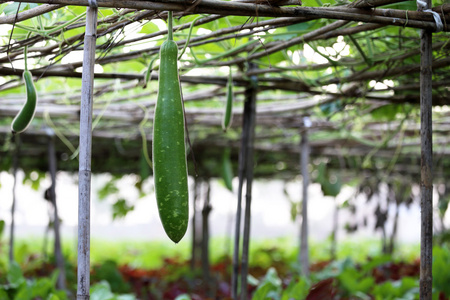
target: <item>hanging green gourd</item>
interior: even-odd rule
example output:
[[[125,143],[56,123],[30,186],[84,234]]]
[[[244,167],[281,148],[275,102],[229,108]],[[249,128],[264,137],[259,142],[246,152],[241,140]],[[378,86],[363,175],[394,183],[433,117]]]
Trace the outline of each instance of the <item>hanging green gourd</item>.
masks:
[[[225,148],[225,149],[222,156],[222,164],[221,171],[223,180],[225,185],[228,190],[233,191],[232,183],[233,175],[232,165],[230,157],[230,148]]]
[[[170,239],[176,243],[180,241],[187,230],[189,209],[188,200],[188,179],[186,157],[185,134],[185,125],[181,92],[177,64],[178,46],[173,40],[172,21],[172,12],[168,12],[168,39],[161,45],[160,52],[159,86],[154,118],[153,133],[153,168],[155,191],[159,214],[164,230]]]
[[[26,92],[27,98],[25,103],[21,109],[13,120],[11,124],[11,130],[13,134],[21,133],[27,129],[33,118],[35,114],[36,107],[37,101],[37,94],[36,89],[33,82],[32,73],[28,70],[27,59],[27,45],[24,48],[24,53],[25,69],[23,73],[23,79],[25,83],[26,88]]]
[[[226,104],[225,111],[222,124],[222,128],[225,133],[230,126],[231,124],[232,115],[233,99],[233,82],[231,68],[230,66],[228,80],[226,87]]]

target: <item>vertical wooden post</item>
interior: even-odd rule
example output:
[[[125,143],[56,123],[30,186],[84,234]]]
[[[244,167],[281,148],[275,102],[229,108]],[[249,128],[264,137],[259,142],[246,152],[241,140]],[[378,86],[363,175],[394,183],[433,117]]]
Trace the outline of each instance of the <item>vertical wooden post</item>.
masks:
[[[432,163],[432,32],[428,30],[421,30],[421,60],[420,83],[421,133],[421,253],[420,257],[421,261],[420,270],[420,300],[432,300],[432,262],[433,210],[432,196],[433,188]],[[425,9],[431,7],[431,0],[426,0],[427,7],[421,9]]]
[[[209,243],[209,238],[210,234],[209,225],[209,216],[212,209],[210,202],[210,192],[211,188],[209,179],[205,179],[204,185],[206,189],[204,193],[203,199],[202,218],[202,228],[201,251],[201,257],[202,273],[206,295],[209,297],[213,297],[212,292],[214,285],[213,279],[210,273],[210,266]]]
[[[49,138],[48,145],[48,149],[49,171],[51,177],[50,196],[50,200],[53,206],[54,212],[54,233],[55,237],[54,246],[54,252],[56,263],[57,268],[59,272],[57,283],[57,287],[60,289],[65,289],[66,287],[65,281],[66,281],[65,271],[65,267],[64,258],[62,254],[60,233],[60,229],[59,218],[56,200],[56,174],[57,166],[55,149],[54,140],[55,139],[53,131],[49,128],[48,134]]]
[[[80,121],[80,141],[79,164],[79,197],[78,220],[78,249],[77,300],[89,300],[90,276],[90,203],[91,181],[91,161],[92,139],[92,117],[93,95],[94,73],[96,39],[97,25],[97,15],[98,9],[95,0],[89,0],[90,5],[87,9],[84,48],[81,100]]]
[[[243,118],[241,145],[239,157],[239,165],[238,174],[239,178],[238,193],[238,199],[235,224],[235,233],[233,259],[232,283],[231,294],[233,299],[238,299],[238,282],[239,272],[241,275],[241,299],[247,299],[247,284],[248,262],[248,250],[249,244],[250,222],[251,196],[253,173],[253,151],[254,127],[256,115],[257,76],[251,76],[251,86],[246,89]],[[245,209],[243,246],[241,263],[239,259],[240,249],[241,215],[242,213],[242,199],[243,185],[244,179],[246,182],[246,209]],[[238,271],[241,266],[241,272]]]
[[[244,162],[246,165],[245,169],[246,191],[244,218],[243,239],[242,257],[241,266],[241,300],[246,300],[248,296],[247,291],[249,256],[250,230],[251,218],[252,185],[253,179],[254,156],[253,158],[254,133],[256,118],[256,109],[257,87],[257,76],[253,76],[250,78],[251,82],[251,86],[246,91],[246,98],[244,106],[244,118],[248,121],[247,130],[247,134],[246,144],[242,146],[246,147],[246,158]]]
[[[241,145],[239,154],[238,173],[238,179],[239,179],[237,195],[237,204],[235,224],[234,248],[233,253],[232,271],[231,286],[231,295],[232,299],[238,299],[238,282],[240,267],[240,240],[241,228],[242,206],[242,195],[246,166],[247,149],[245,146],[247,142],[247,127],[248,127],[245,115],[245,105],[244,107],[244,112],[242,130]]]
[[[196,267],[198,259],[197,258],[199,253],[198,252],[198,240],[199,238],[197,233],[198,229],[197,220],[197,216],[198,212],[197,205],[200,195],[200,180],[197,176],[194,179],[194,195],[192,205],[192,217],[191,222],[192,226],[191,257],[190,265],[191,271],[194,271]]]
[[[308,234],[308,215],[307,211],[309,178],[308,165],[309,163],[310,149],[308,137],[308,133],[307,129],[311,124],[309,117],[304,117],[303,122],[304,127],[301,132],[301,144],[300,142],[301,154],[300,160],[302,179],[302,219],[301,228],[300,245],[300,249],[298,258],[301,268],[301,274],[306,277],[309,277],[309,257]]]
[[[12,159],[13,169],[13,176],[14,180],[13,184],[12,195],[11,218],[9,248],[9,259],[10,263],[14,261],[14,239],[15,219],[15,215],[16,195],[17,177],[17,173],[19,161],[20,149],[21,143],[19,134],[14,136],[15,143],[15,147]]]

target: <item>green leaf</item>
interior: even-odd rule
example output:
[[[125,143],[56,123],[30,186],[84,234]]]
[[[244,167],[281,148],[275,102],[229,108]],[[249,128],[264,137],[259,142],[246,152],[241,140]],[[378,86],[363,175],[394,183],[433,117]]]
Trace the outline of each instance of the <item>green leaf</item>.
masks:
[[[260,283],[255,292],[252,299],[255,300],[276,299],[280,299],[281,288],[282,282],[277,273],[275,268],[271,267],[268,270],[264,278]]]
[[[309,293],[310,285],[305,279],[299,277],[298,281],[291,281],[291,282],[286,289],[282,294],[281,300],[287,300],[296,299],[301,300],[306,299],[306,298]]]
[[[391,282],[388,281],[381,284],[376,285],[373,290],[373,293],[375,297],[375,299],[384,300],[393,299],[393,297],[397,295],[396,289],[393,286]]]
[[[335,100],[337,101],[330,102],[320,105],[320,107],[321,111],[326,115],[324,116],[328,116],[342,110],[343,106],[341,101],[339,100]]]
[[[270,282],[266,282],[258,286],[258,287],[254,294],[252,298],[252,300],[264,300],[279,299],[279,288],[278,288],[271,283]]]
[[[3,12],[7,15],[15,14],[17,12],[18,6],[22,3],[18,2],[14,2],[10,4],[3,8]],[[23,2],[20,9],[23,10],[26,6]]]
[[[4,220],[0,220],[0,240],[3,235],[5,226],[5,222]]]
[[[35,281],[33,281],[30,287],[31,291],[31,294],[33,298],[41,298],[41,299],[45,297],[52,291],[54,287],[54,283],[51,279],[47,278],[39,278]]]
[[[450,285],[448,284],[450,281],[450,270],[448,267],[450,264],[450,249],[446,247],[434,247],[433,252],[433,263],[432,267],[433,279],[433,287],[439,291],[443,292],[446,296],[450,297]]]
[[[30,184],[32,189],[36,191],[38,191],[40,187],[40,184],[41,180],[45,179],[45,173],[41,172],[33,171],[25,174],[25,176],[23,180],[23,184],[27,184],[26,183]]]
[[[182,294],[178,296],[174,299],[177,300],[191,300],[191,297],[187,294]]]
[[[383,106],[376,109],[371,112],[372,117],[377,120],[381,120],[390,121],[395,120],[397,113],[399,113],[403,111],[403,107],[401,105],[393,104],[389,104]]]
[[[10,263],[9,268],[7,275],[7,282],[8,280],[10,286],[14,288],[16,288],[23,284],[25,281],[22,271],[18,263],[14,261]]]
[[[152,22],[146,22],[148,23],[144,24],[139,32],[139,33],[148,34],[154,33],[159,31],[159,29],[157,25]]]
[[[14,300],[32,300],[32,290],[28,284],[23,284],[18,291],[14,298]]]
[[[46,299],[47,300],[62,300],[55,294],[52,293],[48,295]]]
[[[110,300],[114,299],[114,295],[111,291],[110,284],[106,281],[100,281],[100,282],[91,286],[90,291],[90,300]]]
[[[94,266],[94,273],[91,277],[93,281],[100,281],[105,280],[108,284],[111,291],[116,293],[120,293],[129,292],[130,288],[129,284],[125,281],[122,275],[118,269],[116,261],[111,260],[107,260],[99,266]]]
[[[4,289],[0,288],[0,299],[8,300],[10,299],[7,293]]]
[[[134,205],[128,205],[127,201],[126,200],[121,198],[114,203],[112,208],[113,210],[113,219],[120,218],[122,218],[126,216],[128,212],[133,211],[134,209]]]
[[[119,190],[118,189],[115,184],[116,184],[116,181],[114,180],[109,180],[98,192],[99,201],[100,200],[104,200],[107,196],[118,193]]]

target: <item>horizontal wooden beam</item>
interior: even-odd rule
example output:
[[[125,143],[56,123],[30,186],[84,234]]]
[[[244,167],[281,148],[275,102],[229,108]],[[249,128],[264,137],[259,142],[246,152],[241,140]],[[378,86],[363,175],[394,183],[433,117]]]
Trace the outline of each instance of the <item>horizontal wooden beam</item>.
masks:
[[[97,0],[99,7],[112,8],[119,8],[142,9],[160,11],[165,11],[169,10],[177,12],[182,12],[186,14],[203,14],[201,13],[224,15],[272,17],[305,17],[322,18],[389,25],[394,26],[408,27],[424,29],[432,31],[436,31],[436,25],[432,14],[427,12],[397,10],[395,9],[387,9],[355,8],[346,6],[330,7],[279,7],[267,5],[247,3],[242,3],[233,1],[205,0],[191,2],[184,0],[176,0],[161,2],[137,0],[120,1],[114,0]],[[44,3],[64,5],[68,5],[89,6],[89,0],[27,0],[27,2],[36,3]],[[441,14],[441,19],[445,19],[443,31],[449,31],[449,17]],[[0,3],[10,2],[2,0]],[[17,0],[13,2],[23,2]]]

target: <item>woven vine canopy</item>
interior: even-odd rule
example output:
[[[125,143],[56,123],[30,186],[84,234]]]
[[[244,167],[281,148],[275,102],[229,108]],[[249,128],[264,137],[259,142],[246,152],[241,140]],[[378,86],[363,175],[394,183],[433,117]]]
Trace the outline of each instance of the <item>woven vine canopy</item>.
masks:
[[[158,85],[159,49],[167,34],[166,18],[168,9],[174,11],[175,20],[174,37],[179,46],[179,68],[191,149],[201,176],[217,176],[216,167],[218,158],[225,148],[231,148],[236,164],[242,123],[245,89],[256,82],[258,87],[255,144],[256,176],[291,176],[298,173],[300,131],[309,130],[312,157],[328,158],[331,166],[360,170],[388,170],[418,175],[420,162],[420,30],[433,31],[433,147],[437,175],[444,174],[450,163],[450,33],[450,5],[443,0],[433,0],[431,9],[423,11],[414,1],[376,0],[357,0],[353,2],[336,0],[266,0],[221,1],[217,0],[127,1],[98,0],[99,9],[95,72],[93,124],[93,172],[141,173],[148,169],[145,152],[151,157],[152,125]],[[60,170],[76,171],[77,166],[82,58],[87,0],[35,0],[26,2],[0,1],[0,139],[1,170],[8,170],[11,166],[12,141],[10,125],[26,98],[22,75],[24,68],[24,50],[26,46],[28,68],[32,72],[39,98],[35,117],[29,128],[21,136],[21,167],[27,170],[47,170],[46,156],[48,135],[56,135]],[[225,133],[221,127],[225,106],[226,85],[230,70],[233,78],[234,106],[231,128]],[[310,123],[305,127],[305,116]]]

